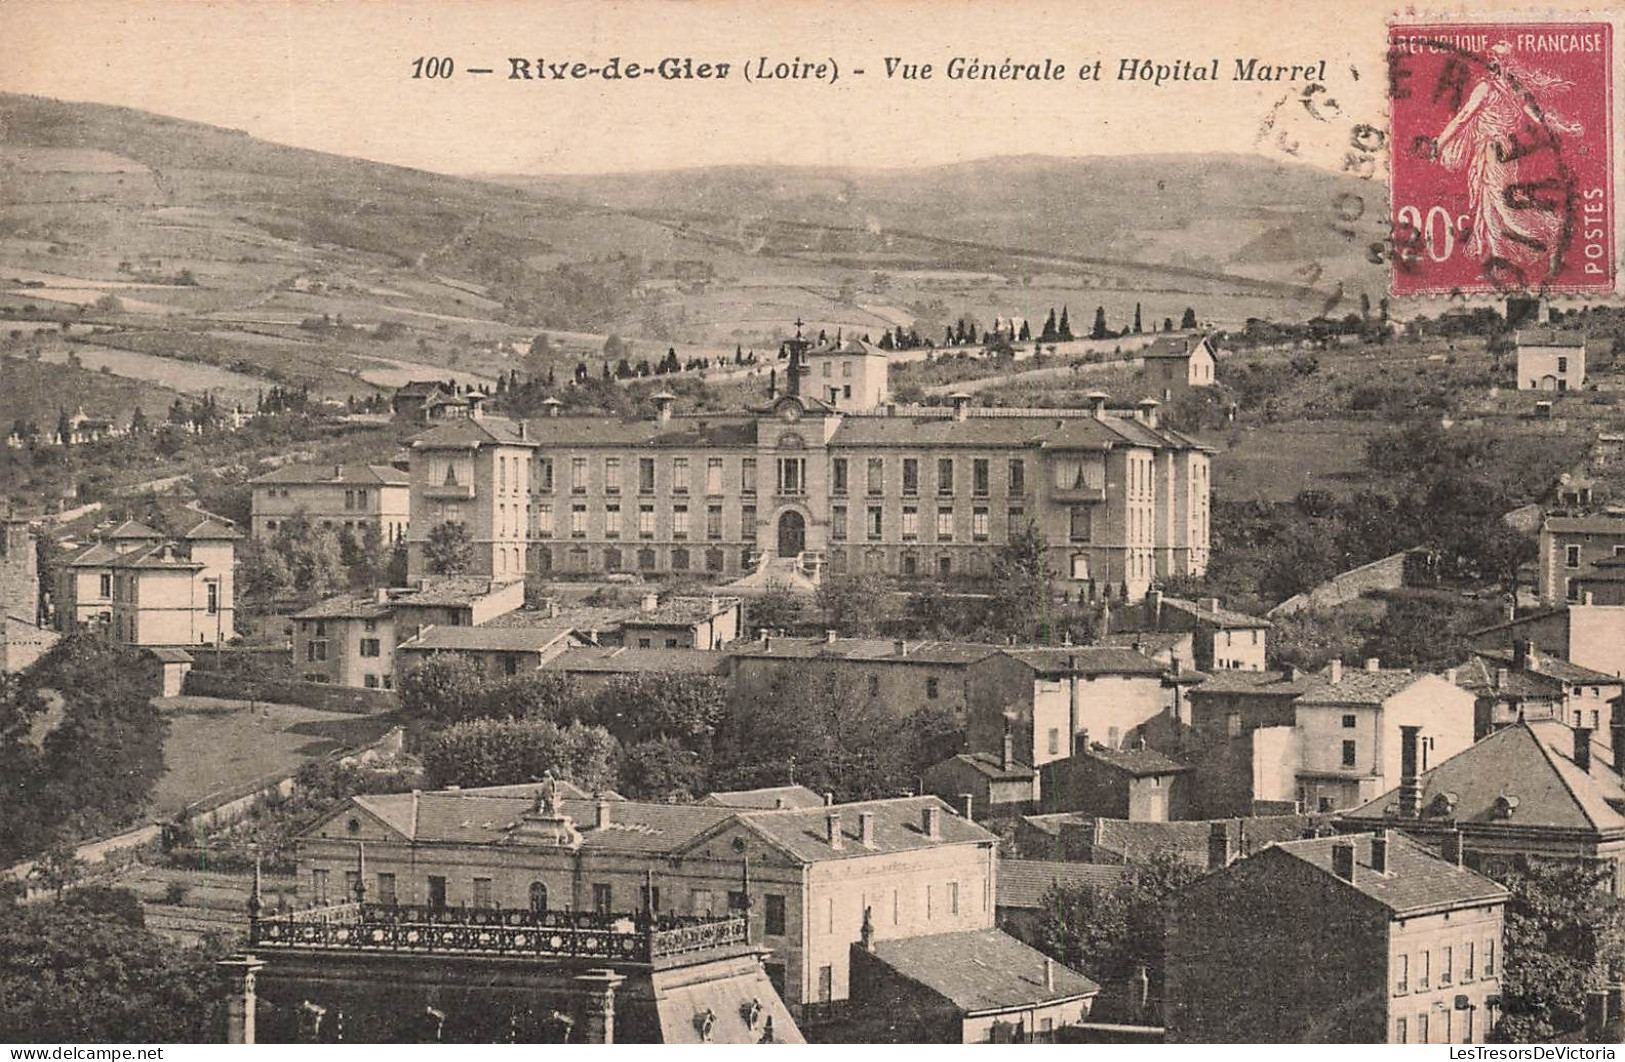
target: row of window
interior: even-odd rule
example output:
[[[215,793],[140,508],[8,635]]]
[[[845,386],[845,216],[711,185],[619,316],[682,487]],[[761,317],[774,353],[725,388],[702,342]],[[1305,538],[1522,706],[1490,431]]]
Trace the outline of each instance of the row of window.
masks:
[[[986,458],[973,458],[971,462],[971,489],[974,496],[987,496],[991,494],[991,460]],[[885,457],[868,457],[865,466],[865,492],[871,495],[885,494]],[[955,458],[937,458],[936,463],[935,494],[951,497],[955,492]],[[902,494],[916,495],[921,493],[920,461],[916,458],[902,458]],[[1011,495],[1025,495],[1025,460],[1009,459],[1007,466],[1006,492]],[[831,459],[832,492],[838,495],[850,492],[849,459],[839,457]]]
[[[592,564],[593,552],[583,545],[564,550],[560,559],[565,571],[582,572],[601,570],[614,572],[625,570],[629,562],[639,571],[661,571],[659,554],[653,547],[627,551],[617,547],[606,547],[601,554],[603,564],[595,568]],[[706,572],[719,573],[726,570],[728,562],[724,549],[713,548],[700,551],[697,558],[688,548],[674,547],[669,552],[669,570],[676,572],[691,571],[701,564]],[[553,570],[555,560],[549,548],[536,548],[532,552],[537,572],[543,573]],[[742,569],[750,567],[752,549],[739,552],[736,566]]]
[[[1448,1008],[1432,1012],[1423,1009],[1415,1015],[1414,1042],[1411,1022],[1405,1015],[1395,1018],[1394,1042],[1404,1044],[1413,1043],[1473,1043],[1475,1039],[1475,1010],[1471,1007],[1458,1011]]]
[[[1487,978],[1495,976],[1496,939],[1488,937],[1480,950],[1474,940],[1458,945],[1446,945],[1436,949],[1419,951],[1415,956],[1401,954],[1396,957],[1394,996],[1451,986],[1459,973],[1459,983],[1471,983],[1477,975],[1477,961],[1482,958],[1482,976]],[[1459,957],[1460,963],[1459,972],[1456,965]]]
[[[604,539],[620,538],[626,529],[622,504],[608,501],[599,514]],[[690,506],[679,503],[670,507],[668,524],[671,538],[679,540],[688,538],[693,531]],[[639,538],[652,539],[657,536],[657,513],[654,503],[639,503],[636,513],[635,532]],[[552,505],[534,506],[532,514],[535,537],[550,538],[557,532]],[[706,505],[704,516],[704,535],[707,540],[718,541],[724,538],[723,507],[719,504]],[[569,536],[580,539],[589,537],[589,507],[585,502],[571,505],[569,516]],[[747,505],[740,508],[740,526],[753,533],[756,521],[756,507]]]
[[[870,541],[880,541],[884,538],[885,512],[884,506],[875,505],[866,507],[864,527],[865,538]],[[955,509],[950,506],[941,506],[936,509],[935,541],[952,542],[955,536]],[[901,512],[901,537],[903,541],[918,541],[920,537],[919,506],[904,505]],[[977,506],[972,509],[971,532],[973,541],[988,541],[990,536],[990,509],[985,506]],[[849,537],[847,505],[832,506],[830,537],[834,541],[845,541]],[[1007,512],[1007,529],[1012,537],[1026,526],[1025,509],[1013,508]]]
[[[606,456],[601,460],[602,490],[607,494],[620,494],[627,485],[624,479],[623,460],[618,456]],[[652,457],[635,459],[635,488],[638,493],[649,494],[657,491],[657,459]],[[687,456],[670,458],[669,481],[672,493],[681,494],[689,493],[692,485],[690,460]],[[533,463],[533,482],[537,492],[550,493],[555,489],[553,458],[539,457]],[[572,493],[586,493],[590,485],[589,458],[573,456],[570,460],[570,489]],[[715,495],[723,493],[724,459],[719,457],[706,458],[704,488],[705,493]],[[742,458],[741,463],[742,490],[746,493],[755,493],[756,458]]]
[[[806,493],[806,457],[783,457],[776,459],[775,489],[782,494]],[[628,488],[621,456],[606,456],[601,459],[602,493],[617,494]],[[634,487],[638,493],[650,494],[658,492],[657,458],[636,458]],[[971,458],[970,486],[973,496],[989,496],[992,492],[991,458]],[[674,457],[670,459],[669,481],[671,494],[688,494],[692,485],[690,458]],[[885,457],[865,458],[865,492],[874,496],[885,493]],[[587,493],[591,485],[591,458],[571,457],[569,469],[571,493]],[[724,493],[724,457],[705,458],[704,493],[715,496]],[[1026,460],[1010,458],[1006,465],[1005,493],[1015,496],[1026,494]],[[947,496],[955,493],[955,458],[938,458],[936,462],[935,494]],[[906,495],[922,493],[919,458],[901,458],[902,492]],[[838,495],[851,492],[850,458],[838,457],[831,460],[832,491]],[[555,489],[553,458],[536,458],[533,478],[537,492],[550,493]],[[756,493],[757,458],[740,458],[740,491],[745,494]],[[506,473],[499,464],[499,493],[506,481]]]

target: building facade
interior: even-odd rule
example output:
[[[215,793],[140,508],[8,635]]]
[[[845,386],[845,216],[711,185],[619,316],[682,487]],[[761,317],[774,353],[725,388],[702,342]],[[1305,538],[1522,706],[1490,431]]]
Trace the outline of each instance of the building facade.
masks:
[[[1581,578],[1595,574],[1594,566],[1597,562],[1625,556],[1625,517],[1597,514],[1580,516],[1549,516],[1543,522],[1538,539],[1539,591],[1543,603],[1554,606],[1564,603],[1583,603]]]
[[[342,464],[329,466],[287,465],[252,480],[250,535],[257,540],[271,539],[286,522],[302,515],[311,525],[339,531],[350,530],[358,539],[366,526],[376,527],[383,543],[393,544],[406,538],[410,509],[410,480],[407,474],[389,465]]]
[[[1541,329],[1515,332],[1518,389],[1554,392],[1567,392],[1581,389],[1586,381],[1586,339],[1583,335]]]
[[[235,543],[242,535],[214,519],[203,519],[174,541],[159,541],[118,555],[110,561],[112,637],[122,643],[141,646],[224,645],[237,637],[235,622]]]
[[[1171,906],[1166,939],[1165,1021],[1170,1043],[1483,1043],[1495,1021],[1500,989],[1504,906],[1509,894],[1503,887],[1461,865],[1459,837],[1447,858],[1396,833],[1306,839],[1276,844],[1200,879],[1177,894]]]
[[[969,396],[955,396],[953,409],[864,407],[858,403],[882,395],[884,358],[793,350],[784,393],[759,411],[673,416],[671,396],[659,396],[660,414],[644,420],[558,415],[522,423],[481,416],[442,424],[414,441],[409,566],[420,572],[429,529],[443,522],[462,522],[476,545],[476,569],[497,576],[567,572],[633,572],[738,577],[766,558],[897,577],[989,576],[995,551],[1034,523],[1048,541],[1051,575],[1085,596],[1139,599],[1155,579],[1204,572],[1208,561],[1210,449],[1160,424],[1155,401],[1129,412],[1107,412],[1107,396],[1095,395],[1090,411],[972,409]],[[854,395],[832,404],[811,390],[853,362]]]

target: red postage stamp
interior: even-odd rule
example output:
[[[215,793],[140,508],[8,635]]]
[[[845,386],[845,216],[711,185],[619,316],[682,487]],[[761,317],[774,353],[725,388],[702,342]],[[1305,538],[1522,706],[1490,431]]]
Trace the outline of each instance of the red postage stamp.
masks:
[[[1391,26],[1389,41],[1393,294],[1402,295],[1499,293],[1608,294],[1615,289],[1613,115],[1614,40],[1608,22],[1441,23]]]

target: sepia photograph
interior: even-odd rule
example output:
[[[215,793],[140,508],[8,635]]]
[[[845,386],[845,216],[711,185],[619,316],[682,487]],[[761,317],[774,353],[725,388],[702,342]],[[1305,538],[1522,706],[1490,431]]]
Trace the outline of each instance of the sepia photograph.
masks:
[[[399,0],[0,0],[0,897],[0,1038],[13,1062],[200,1062],[221,1045],[423,1045],[487,1057],[495,1044],[1081,1044],[1113,1056],[1217,1044],[1433,1045],[1440,1058],[1609,1059],[1625,1034],[1625,76],[1621,0],[1392,5],[1368,0],[782,0]]]

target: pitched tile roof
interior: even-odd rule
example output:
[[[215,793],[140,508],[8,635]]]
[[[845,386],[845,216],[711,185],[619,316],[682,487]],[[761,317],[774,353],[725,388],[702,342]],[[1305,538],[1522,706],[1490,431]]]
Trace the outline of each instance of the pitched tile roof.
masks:
[[[997,866],[996,907],[1034,910],[1041,909],[1044,898],[1052,887],[1058,885],[1066,889],[1095,888],[1110,888],[1122,880],[1124,867],[1114,864],[1092,864],[1071,862],[1007,859],[1001,858]]]
[[[541,653],[555,647],[569,636],[569,631],[531,628],[495,628],[488,626],[459,626],[431,625],[396,647],[396,653],[450,651],[475,652],[520,652]]]
[[[536,443],[527,437],[528,432],[517,422],[503,418],[489,417],[461,417],[444,422],[412,440],[411,445],[414,449],[452,448],[460,449],[492,444],[532,446]]]
[[[1587,338],[1585,333],[1561,331],[1549,329],[1528,329],[1515,332],[1515,341],[1516,345],[1575,347],[1586,346]]]
[[[987,778],[994,781],[1031,781],[1034,774],[1033,767],[1017,762],[1008,771],[1004,768],[1001,756],[983,752],[959,753],[929,770],[933,770],[948,763],[961,763]]]
[[[701,798],[698,804],[738,808],[777,809],[781,800],[786,807],[801,808],[824,807],[825,803],[823,796],[801,784],[744,790],[712,792]]]
[[[1617,684],[1621,682],[1620,677],[1601,672],[1575,664],[1561,657],[1544,653],[1532,647],[1530,652],[1538,661],[1538,672],[1532,673],[1558,681],[1579,684]],[[1500,664],[1511,665],[1514,659],[1514,652],[1510,650],[1487,649],[1475,651],[1475,656]]]
[[[904,641],[904,652],[899,653],[896,640],[864,638],[819,638],[773,637],[770,644],[757,640],[730,647],[726,650],[730,655],[758,659],[780,658],[789,659],[832,659],[884,663],[943,664],[968,664],[987,659],[1002,651],[1001,647],[982,643],[942,641]]]
[[[1012,648],[1003,650],[1005,654],[1026,664],[1038,673],[1048,675],[1069,675],[1074,673],[1082,675],[1122,674],[1129,675],[1162,675],[1167,668],[1160,661],[1132,649],[1112,646],[1090,645],[1067,647]]]
[[[658,600],[654,610],[645,610],[635,605],[630,611],[623,611],[622,626],[687,626],[706,621],[718,615],[724,614],[739,604],[739,597],[665,597]]]
[[[474,791],[429,791],[418,793],[371,795],[354,797],[354,803],[377,816],[408,839],[420,843],[501,844],[533,804],[534,797],[527,795],[490,795]],[[560,801],[561,812],[571,817],[582,837],[582,848],[668,853],[736,813],[733,809],[614,801],[608,829],[595,830],[596,801],[565,798]]]
[[[1185,359],[1198,347],[1208,339],[1205,335],[1183,335],[1181,336],[1164,336],[1157,338],[1137,355],[1149,359],[1173,358]]]
[[[229,525],[229,522],[209,517],[204,517],[193,524],[180,534],[180,538],[184,540],[234,540],[243,538],[242,534]]]
[[[1120,631],[1100,636],[1094,644],[1107,647],[1125,648],[1151,655],[1164,652],[1170,652],[1181,647],[1192,638],[1190,632],[1133,631]]]
[[[1243,694],[1266,696],[1297,697],[1311,686],[1311,676],[1300,672],[1295,679],[1282,671],[1257,672],[1238,670],[1219,670],[1208,675],[1205,681],[1189,691],[1192,696],[1203,695]]]
[[[636,673],[658,673],[721,674],[727,670],[728,657],[724,654],[708,650],[673,648],[644,648],[587,646],[566,649],[542,664],[543,670],[583,673],[625,674]]]
[[[286,465],[251,480],[252,484],[329,485],[375,486],[382,485],[406,486],[410,484],[410,475],[388,465],[352,464],[335,465],[297,464]]]
[[[998,837],[952,811],[945,802],[934,796],[917,796],[804,809],[768,810],[743,813],[742,818],[756,830],[801,862],[862,858],[877,852],[917,851],[943,844],[995,844]],[[841,814],[844,843],[840,849],[832,849],[828,843],[826,817],[831,811]],[[865,812],[873,813],[874,849],[864,848],[858,841],[859,814]],[[939,837],[935,841],[927,837],[923,828],[923,809],[936,806]]]
[[[1209,820],[1188,820],[1153,822],[1091,817],[1081,813],[1056,813],[1044,815],[1025,816],[1023,820],[1029,827],[1058,838],[1075,830],[1090,833],[1097,863],[1109,855],[1121,860],[1142,860],[1161,854],[1172,855],[1196,865],[1206,866],[1209,840],[1214,822],[1224,822],[1234,852],[1246,854],[1272,843],[1301,838],[1327,820],[1327,816],[1309,815],[1263,816]]]
[[[563,607],[551,613],[544,609],[521,608],[494,618],[486,626],[548,628],[604,633],[619,630],[628,609],[624,606]]]
[[[1270,847],[1247,861],[1292,858],[1311,866],[1400,915],[1502,902],[1510,895],[1504,887],[1470,869],[1445,861],[1437,853],[1394,830],[1389,833],[1388,872],[1378,874],[1371,862],[1371,834],[1332,836],[1283,842]],[[1354,845],[1356,870],[1353,883],[1337,876],[1333,869],[1333,848],[1341,843]]]
[[[1478,652],[1456,668],[1456,685],[1480,695],[1504,699],[1521,698],[1561,698],[1565,691],[1563,681],[1549,674],[1512,668],[1511,652],[1505,654],[1506,660],[1500,660],[1486,652]]]
[[[562,447],[629,446],[688,449],[706,447],[755,447],[757,442],[756,419],[748,414],[693,414],[674,416],[664,423],[656,419],[574,415],[538,418],[526,422],[527,438],[540,445]]]
[[[1164,608],[1171,608],[1191,616],[1199,622],[1215,626],[1221,629],[1267,629],[1273,627],[1271,621],[1222,607],[1214,609],[1195,601],[1164,596],[1161,603]]]
[[[125,553],[112,560],[109,566],[122,569],[193,571],[203,570],[205,565],[180,556],[171,544],[160,542]]]
[[[1057,963],[1053,963],[1053,987],[1046,987],[1046,965],[1053,962],[1048,957],[996,928],[963,932],[880,940],[873,942],[873,956],[902,976],[948,998],[963,1014],[972,1015],[1083,998],[1097,994],[1100,986],[1083,975]]]
[[[1391,669],[1369,670],[1344,666],[1338,682],[1332,683],[1330,667],[1310,677],[1298,701],[1300,705],[1338,706],[1343,705],[1380,705],[1393,696],[1429,676],[1405,670]]]
[[[456,607],[469,606],[488,596],[499,592],[512,584],[497,581],[484,576],[447,575],[421,577],[414,586],[392,590],[392,599],[399,605],[409,607]]]
[[[126,520],[104,536],[108,540],[112,541],[129,540],[158,540],[164,538],[161,533],[144,524],[134,520]]]
[[[1590,771],[1584,771],[1572,760],[1574,730],[1558,721],[1521,721],[1493,733],[1423,774],[1422,819],[1519,830],[1538,829],[1625,831],[1625,786],[1601,746],[1594,745]],[[1342,815],[1345,820],[1356,823],[1398,821],[1398,787]]]
[[[346,618],[367,619],[376,619],[392,615],[392,605],[387,602],[379,602],[374,594],[364,593],[346,593],[327,598],[290,616],[291,620],[336,619]]]
[[[70,567],[104,567],[109,566],[112,560],[118,556],[119,551],[112,546],[101,542],[92,544],[79,552],[66,563]]]
[[[1081,754],[1135,777],[1148,777],[1186,772],[1190,768],[1153,749],[1115,749],[1092,743],[1088,748],[1081,750]]]
[[[1599,514],[1595,515],[1571,516],[1556,515],[1547,517],[1543,525],[1544,530],[1559,533],[1581,533],[1625,536],[1625,517]]]

